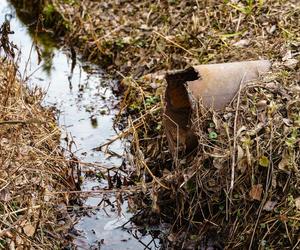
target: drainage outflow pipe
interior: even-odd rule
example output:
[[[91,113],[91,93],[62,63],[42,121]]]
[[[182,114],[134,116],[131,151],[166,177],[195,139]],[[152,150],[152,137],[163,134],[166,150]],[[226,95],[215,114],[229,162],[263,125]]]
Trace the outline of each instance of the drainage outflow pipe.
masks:
[[[232,100],[241,87],[250,81],[258,78],[260,74],[266,73],[270,69],[271,65],[270,61],[266,60],[259,60],[257,61],[247,61],[228,63],[201,65],[190,67],[184,70],[168,72],[166,75],[167,86],[165,95],[166,101],[164,120],[165,130],[170,150],[173,155],[185,154],[190,152],[197,147],[197,139],[191,126],[191,118],[194,111],[192,101],[201,101],[204,107],[210,109],[219,110],[225,108]]]

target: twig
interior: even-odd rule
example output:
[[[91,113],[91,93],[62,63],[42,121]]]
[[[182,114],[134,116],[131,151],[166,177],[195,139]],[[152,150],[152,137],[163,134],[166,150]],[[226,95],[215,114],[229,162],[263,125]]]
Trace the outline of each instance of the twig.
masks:
[[[194,56],[194,54],[179,44],[175,42],[163,35],[156,31],[153,31],[153,33],[154,33],[165,39],[167,41],[180,48],[189,54],[193,56]]]
[[[298,245],[299,245],[300,241],[300,239],[298,239],[297,243],[296,243],[292,249],[292,250],[296,250]]]
[[[127,192],[130,193],[135,192],[142,188],[138,185],[136,185],[131,188],[123,189],[125,188],[115,189],[107,189],[95,190],[77,191],[61,191],[47,192],[46,195],[53,196],[57,194],[94,194],[103,194],[119,192],[121,191],[125,193]],[[146,185],[150,188],[151,186],[150,182],[149,184]]]
[[[232,198],[233,188],[234,188],[235,172],[236,157],[235,157],[237,142],[237,124],[238,114],[240,103],[240,97],[242,85],[245,77],[245,73],[242,78],[240,83],[239,88],[237,99],[236,109],[234,123],[234,135],[233,140],[234,138],[233,145],[232,162],[231,169],[231,173],[230,192],[230,199]]]
[[[12,125],[21,124],[31,124],[36,123],[40,124],[41,123],[46,123],[36,119],[30,119],[28,120],[14,120],[4,121],[0,121],[0,125],[4,125],[8,124]]]
[[[1,218],[8,216],[17,214],[18,213],[26,211],[30,209],[37,209],[41,207],[40,205],[35,205],[37,206],[28,207],[16,210],[12,212],[4,213],[6,214],[1,214],[0,217]]]
[[[153,180],[159,184],[159,185],[168,190],[170,190],[170,188],[166,186],[162,183],[159,181],[159,180],[152,172],[144,161],[142,161],[142,163],[146,169],[153,179]]]
[[[144,123],[141,121],[139,121],[148,115],[152,114],[152,113],[157,111],[161,109],[161,107],[154,106],[154,107],[149,110],[149,111],[132,122],[133,124],[133,125],[124,130],[120,133],[112,138],[107,142],[103,144],[102,144],[98,147],[94,148],[93,150],[101,148],[105,146],[107,146],[111,144],[115,141],[119,139],[123,138],[130,133],[131,133],[134,128],[137,128],[143,125]]]

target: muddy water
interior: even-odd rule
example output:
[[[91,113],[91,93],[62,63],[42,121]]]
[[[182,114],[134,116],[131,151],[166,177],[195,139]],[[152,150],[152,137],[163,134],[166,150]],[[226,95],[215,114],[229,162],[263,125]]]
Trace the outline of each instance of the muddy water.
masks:
[[[71,149],[78,158],[84,162],[96,163],[101,166],[114,167],[120,166],[122,162],[123,146],[122,141],[117,141],[109,147],[114,152],[114,156],[109,156],[100,151],[91,150],[106,142],[116,134],[113,128],[113,120],[118,100],[111,90],[112,81],[96,66],[88,63],[84,63],[77,59],[77,63],[71,75],[71,66],[70,51],[66,48],[57,48],[54,42],[45,35],[39,36],[34,40],[38,46],[42,56],[42,61],[38,65],[38,57],[28,27],[19,20],[13,7],[6,1],[0,0],[0,23],[2,24],[5,18],[5,14],[11,14],[11,28],[15,33],[9,37],[20,49],[21,53],[19,58],[20,74],[22,78],[30,76],[28,84],[32,87],[37,85],[46,91],[44,105],[56,107],[59,111],[59,124],[63,131],[62,140],[62,145],[66,147],[64,137],[71,138],[74,142]],[[131,215],[126,211],[126,201],[124,202],[121,215],[117,215],[116,209],[109,207],[97,207],[103,197],[99,196],[85,197],[83,207],[89,207],[88,212],[83,213],[75,227],[76,235],[74,243],[78,249],[156,249],[157,242],[148,234],[143,235],[133,224],[127,223],[125,227],[119,227],[127,222]],[[94,177],[88,177],[84,175],[86,167],[82,167],[83,181],[82,190],[94,190],[106,187],[107,183]],[[108,196],[109,201],[114,202],[114,196]]]

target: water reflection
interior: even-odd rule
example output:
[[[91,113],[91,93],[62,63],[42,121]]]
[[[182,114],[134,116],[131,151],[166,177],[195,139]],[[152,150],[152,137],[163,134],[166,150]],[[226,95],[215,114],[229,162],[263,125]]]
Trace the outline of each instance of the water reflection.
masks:
[[[119,100],[112,92],[110,86],[111,80],[97,66],[87,63],[76,61],[76,54],[73,49],[63,50],[57,47],[57,42],[51,34],[38,25],[37,12],[41,7],[24,5],[25,1],[11,1],[17,8],[16,12],[6,1],[0,0],[0,23],[4,22],[4,17],[6,13],[12,14],[11,27],[16,33],[10,36],[14,43],[21,49],[20,66],[20,74],[23,79],[30,75],[29,86],[38,85],[47,92],[45,97],[44,104],[54,106],[59,110],[59,124],[66,132],[62,134],[62,139],[70,135],[73,142],[71,149],[79,160],[83,162],[90,162],[98,166],[118,167],[122,165],[123,147],[121,141],[117,140],[111,145],[109,157],[103,152],[92,150],[105,142],[109,139],[115,137],[116,133],[113,128],[113,120]],[[126,223],[132,215],[127,209],[128,205],[125,196],[122,205],[121,214],[111,207],[96,206],[105,198],[99,194],[95,197],[87,196],[82,207],[78,208],[82,216],[75,228],[80,232],[75,241],[79,249],[107,249],[155,249],[157,242],[151,235],[141,233],[132,223],[127,223],[125,228],[116,223]],[[83,180],[82,190],[100,190],[108,186],[107,180],[101,177],[102,173],[96,168],[91,168],[87,165],[82,165]],[[107,195],[106,199],[115,204],[117,198],[113,195]],[[95,209],[84,209],[90,205]],[[65,141],[61,140],[63,146]]]
[[[16,7],[10,11],[14,12],[14,14],[22,23],[26,25],[27,32],[33,42],[33,46],[35,47],[35,51],[37,54],[38,64],[41,63],[43,71],[48,75],[50,75],[52,71],[51,71],[53,63],[54,52],[58,49],[57,44],[57,39],[54,35],[50,30],[46,30],[43,26],[42,22],[42,18],[40,16],[41,11],[42,7],[42,1],[35,2],[35,5],[29,4],[29,1],[21,1],[11,0],[10,2]]]

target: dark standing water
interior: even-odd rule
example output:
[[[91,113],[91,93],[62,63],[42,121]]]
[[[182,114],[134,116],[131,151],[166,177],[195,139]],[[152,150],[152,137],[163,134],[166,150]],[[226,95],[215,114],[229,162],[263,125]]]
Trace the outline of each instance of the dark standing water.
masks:
[[[45,36],[38,39],[38,45],[44,53],[43,61],[38,65],[38,59],[36,51],[32,46],[33,40],[27,27],[17,18],[14,8],[6,0],[0,0],[0,25],[4,20],[5,14],[12,14],[11,27],[15,34],[10,36],[11,40],[20,48],[21,52],[19,65],[21,76],[31,76],[28,84],[32,87],[37,85],[47,92],[44,104],[50,106],[54,106],[60,111],[59,124],[63,132],[62,138],[67,135],[75,141],[72,150],[81,161],[110,167],[121,166],[122,157],[109,157],[101,152],[92,150],[117,134],[113,129],[113,118],[116,112],[117,99],[111,91],[110,82],[103,72],[94,65],[77,61],[72,78],[70,74],[71,68],[71,61],[66,50],[55,48],[54,43]],[[149,235],[142,236],[139,230],[129,223],[123,228],[118,227],[127,222],[131,215],[126,211],[127,207],[124,201],[121,216],[113,209],[100,207],[90,210],[86,215],[81,217],[75,227],[81,234],[75,238],[74,242],[78,249],[126,249],[156,249],[155,243]],[[83,176],[82,190],[89,190],[98,189],[107,185],[106,181],[100,181],[96,178]],[[84,206],[90,206],[95,208],[104,197],[100,195],[85,198]],[[122,156],[123,148],[121,141],[116,141],[110,146],[110,150]],[[115,198],[111,196],[107,197],[113,202]]]

